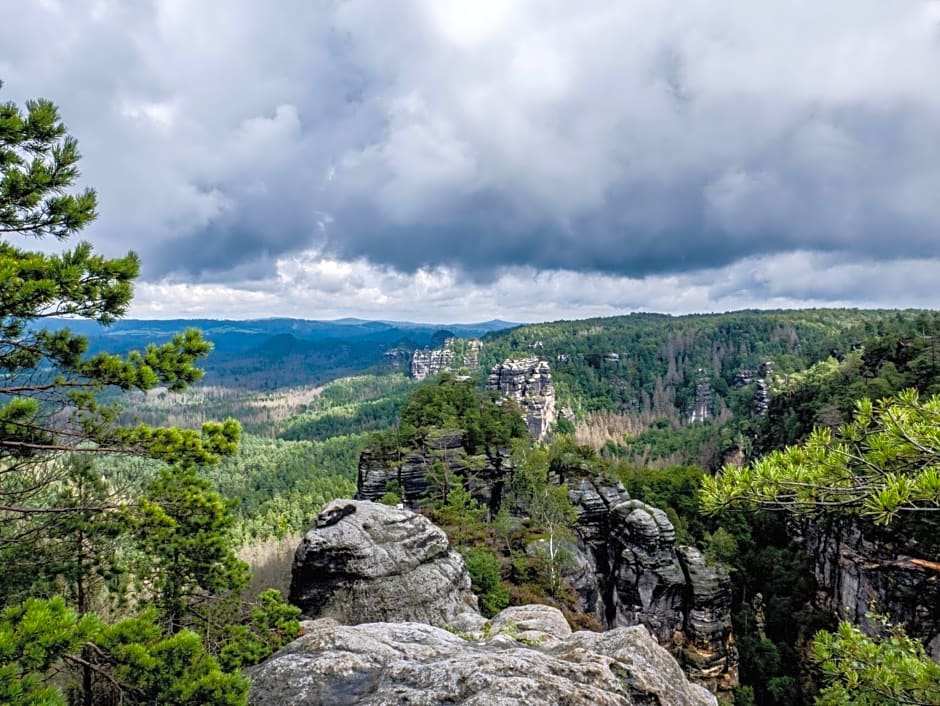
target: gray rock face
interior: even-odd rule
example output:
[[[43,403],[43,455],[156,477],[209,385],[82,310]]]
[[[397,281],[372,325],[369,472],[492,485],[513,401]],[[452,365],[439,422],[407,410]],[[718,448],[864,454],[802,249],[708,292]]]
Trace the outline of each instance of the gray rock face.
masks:
[[[578,530],[581,540],[568,578],[577,592],[583,611],[597,616],[605,627],[612,628],[642,624],[647,627],[656,639],[676,656],[692,679],[714,690],[729,690],[738,683],[738,656],[732,635],[730,578],[723,569],[707,565],[703,556],[695,548],[675,546],[675,529],[663,511],[636,500],[631,500],[622,485],[605,485],[594,479],[567,479],[572,488],[569,497],[579,510]],[[592,567],[590,572],[583,570],[585,565]]]
[[[473,373],[479,370],[479,354],[484,344],[478,339],[471,339],[463,340],[455,338],[449,338],[444,341],[442,348],[416,350],[412,356],[410,370],[412,379],[419,381],[442,372],[458,372],[463,369]]]
[[[524,606],[499,614],[490,624],[491,637],[467,640],[441,628],[415,623],[378,623],[344,626],[329,618],[305,623],[303,636],[248,673],[252,680],[251,705],[338,706],[352,705],[389,706],[401,704],[487,706],[554,706],[561,703],[576,706],[716,706],[716,698],[704,688],[689,683],[674,659],[654,641],[644,627],[622,628],[605,633],[571,632],[557,610],[543,606]]]
[[[904,624],[907,633],[923,642],[933,659],[940,660],[940,537],[906,531],[901,522],[890,529],[883,529],[855,518],[829,522],[804,520],[791,526],[793,536],[811,553],[818,588],[816,602],[822,608],[859,626],[863,631],[873,634],[878,630],[865,615],[870,612],[886,614],[891,621]]]
[[[504,396],[514,400],[522,411],[531,437],[537,441],[542,441],[557,418],[554,389],[549,364],[545,361],[533,357],[506,361],[493,367],[486,384],[487,388],[499,391]]]
[[[723,568],[708,565],[704,557],[698,549],[691,547],[676,547],[676,553],[685,576],[688,589],[683,606],[683,628],[676,644],[680,660],[690,678],[699,683],[706,683],[719,690],[727,690],[738,684],[738,655],[732,638],[731,605],[732,601],[730,578]]]
[[[772,362],[768,361],[761,364],[757,370],[749,369],[742,370],[737,373],[735,381],[735,388],[740,388],[749,385],[755,385],[754,396],[751,407],[752,414],[756,416],[767,416],[770,403],[770,387],[769,380],[772,374],[773,368]]]
[[[688,422],[692,424],[706,421],[712,418],[712,408],[714,401],[714,393],[710,379],[706,370],[700,368],[697,372],[696,391],[695,397],[688,414]]]
[[[434,432],[423,439],[419,448],[404,455],[400,460],[392,454],[381,452],[376,453],[365,451],[360,455],[358,472],[357,499],[377,501],[383,496],[389,483],[394,481],[400,485],[404,505],[413,509],[417,507],[420,499],[426,495],[428,488],[426,476],[434,461],[440,459],[456,475],[463,479],[468,490],[474,498],[495,512],[498,506],[503,486],[511,470],[507,452],[470,458],[463,449],[463,432],[456,430]]]
[[[383,359],[386,364],[396,369],[402,368],[410,365],[412,354],[409,350],[402,348],[393,348],[383,353]]]
[[[301,608],[304,617],[329,617],[348,624],[395,620],[423,622],[436,625],[448,624],[463,612],[476,613],[477,601],[470,589],[471,581],[461,558],[450,546],[446,534],[423,517],[411,512],[369,502],[336,499],[325,507],[297,549],[293,563],[290,602]]]

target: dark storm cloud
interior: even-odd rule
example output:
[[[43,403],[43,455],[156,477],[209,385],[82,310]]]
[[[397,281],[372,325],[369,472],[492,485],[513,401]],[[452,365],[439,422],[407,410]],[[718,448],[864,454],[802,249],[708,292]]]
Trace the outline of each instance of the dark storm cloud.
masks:
[[[410,272],[443,264],[483,282],[505,267],[608,273],[636,277],[720,268],[752,258],[793,253],[834,253],[840,263],[940,256],[940,96],[935,89],[940,53],[937,3],[845,0],[768,7],[750,2],[638,2],[349,0],[345,2],[52,2],[24,4],[0,0],[0,75],[6,82],[4,98],[53,97],[82,143],[86,177],[100,192],[102,217],[90,235],[107,251],[140,250],[147,276],[222,281],[273,276],[277,261],[308,250]],[[738,283],[760,292],[759,279]]]

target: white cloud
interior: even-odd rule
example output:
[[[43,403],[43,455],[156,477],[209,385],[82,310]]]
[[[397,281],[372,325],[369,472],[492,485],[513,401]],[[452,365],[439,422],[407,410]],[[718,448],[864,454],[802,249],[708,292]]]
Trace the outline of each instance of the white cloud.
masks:
[[[139,250],[149,282],[140,286],[137,312],[168,316],[171,309],[253,315],[330,313],[435,319],[538,318],[649,309],[680,311],[825,303],[936,304],[927,269],[940,259],[940,91],[940,4],[920,1],[840,0],[762,5],[745,0],[716,3],[703,0],[484,0],[358,0],[269,3],[262,0],[0,2],[0,76],[4,100],[53,97],[82,146],[84,179],[99,190],[101,219],[86,234],[107,254]]]
[[[805,252],[749,258],[724,268],[641,278],[521,268],[508,269],[487,284],[468,283],[449,267],[423,269],[408,275],[362,261],[342,262],[311,252],[277,261],[277,276],[265,281],[251,280],[221,286],[168,281],[139,285],[132,316],[168,318],[177,317],[255,318],[275,316],[327,319],[351,316],[446,323],[480,321],[497,318],[519,321],[537,321],[617,315],[634,311],[653,311],[677,314],[753,308],[835,307],[940,307],[940,294],[934,286],[939,260],[903,260],[887,262],[846,262]]]

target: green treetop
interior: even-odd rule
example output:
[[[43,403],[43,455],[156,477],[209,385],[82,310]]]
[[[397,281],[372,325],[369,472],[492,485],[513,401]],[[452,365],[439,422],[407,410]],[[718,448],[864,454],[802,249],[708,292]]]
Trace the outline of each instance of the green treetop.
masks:
[[[77,450],[103,452],[129,450],[172,461],[204,462],[233,450],[239,433],[236,423],[206,424],[201,433],[189,430],[118,426],[117,407],[99,402],[98,393],[108,388],[148,390],[162,384],[175,391],[199,380],[202,373],[194,364],[212,348],[196,331],[187,331],[161,346],[152,345],[124,356],[101,353],[88,356],[88,339],[65,329],[51,331],[40,326],[49,317],[85,318],[109,325],[124,315],[132,297],[132,284],[140,269],[135,253],[112,259],[97,255],[86,241],[52,255],[15,246],[9,239],[53,237],[64,242],[82,230],[95,218],[96,196],[93,190],[69,192],[79,175],[77,142],[67,134],[55,106],[47,100],[28,101],[25,112],[13,103],[0,104],[0,473],[0,545],[11,538],[6,529],[15,522],[40,515],[50,521],[60,509],[48,507],[48,490],[59,482],[65,465],[48,463],[51,457]]]
[[[706,512],[714,512],[730,507],[782,509],[799,514],[860,515],[887,526],[903,512],[922,516],[940,510],[940,396],[922,400],[913,389],[876,402],[865,399],[858,401],[854,420],[835,431],[818,427],[803,444],[772,453],[745,468],[726,467],[720,475],[703,480],[701,499]],[[835,632],[821,631],[815,637],[812,653],[826,683],[816,702],[821,705],[870,706],[876,704],[926,706],[940,703],[940,668],[928,657],[922,645],[906,636],[902,627],[885,623],[880,635],[868,636],[846,621]]]
[[[803,513],[837,512],[862,514],[886,525],[900,513],[940,512],[940,395],[921,400],[916,391],[908,390],[895,397],[873,402],[866,399],[858,401],[854,420],[834,432],[827,428],[816,428],[804,444],[771,453],[749,466],[740,467],[728,466],[718,476],[705,478],[701,498],[706,511],[713,512],[725,507],[785,509]]]

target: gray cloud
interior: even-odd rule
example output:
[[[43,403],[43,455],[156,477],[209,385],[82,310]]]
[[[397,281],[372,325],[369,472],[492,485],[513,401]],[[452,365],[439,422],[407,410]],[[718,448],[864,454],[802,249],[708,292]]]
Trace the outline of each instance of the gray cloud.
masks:
[[[854,0],[764,6],[745,1],[520,1],[352,0],[329,2],[61,2],[23,3],[0,0],[0,71],[6,100],[47,95],[58,102],[85,155],[85,176],[100,192],[102,217],[89,234],[105,251],[140,250],[149,281],[236,282],[277,278],[279,263],[307,252],[413,273],[444,266],[461,288],[466,277],[495,286],[504,268],[595,273],[635,279],[699,272],[737,274],[714,285],[719,291],[831,301],[862,294],[845,285],[783,293],[736,265],[774,255],[774,262],[837,266],[940,256],[940,96],[934,88],[940,69],[940,4]]]

